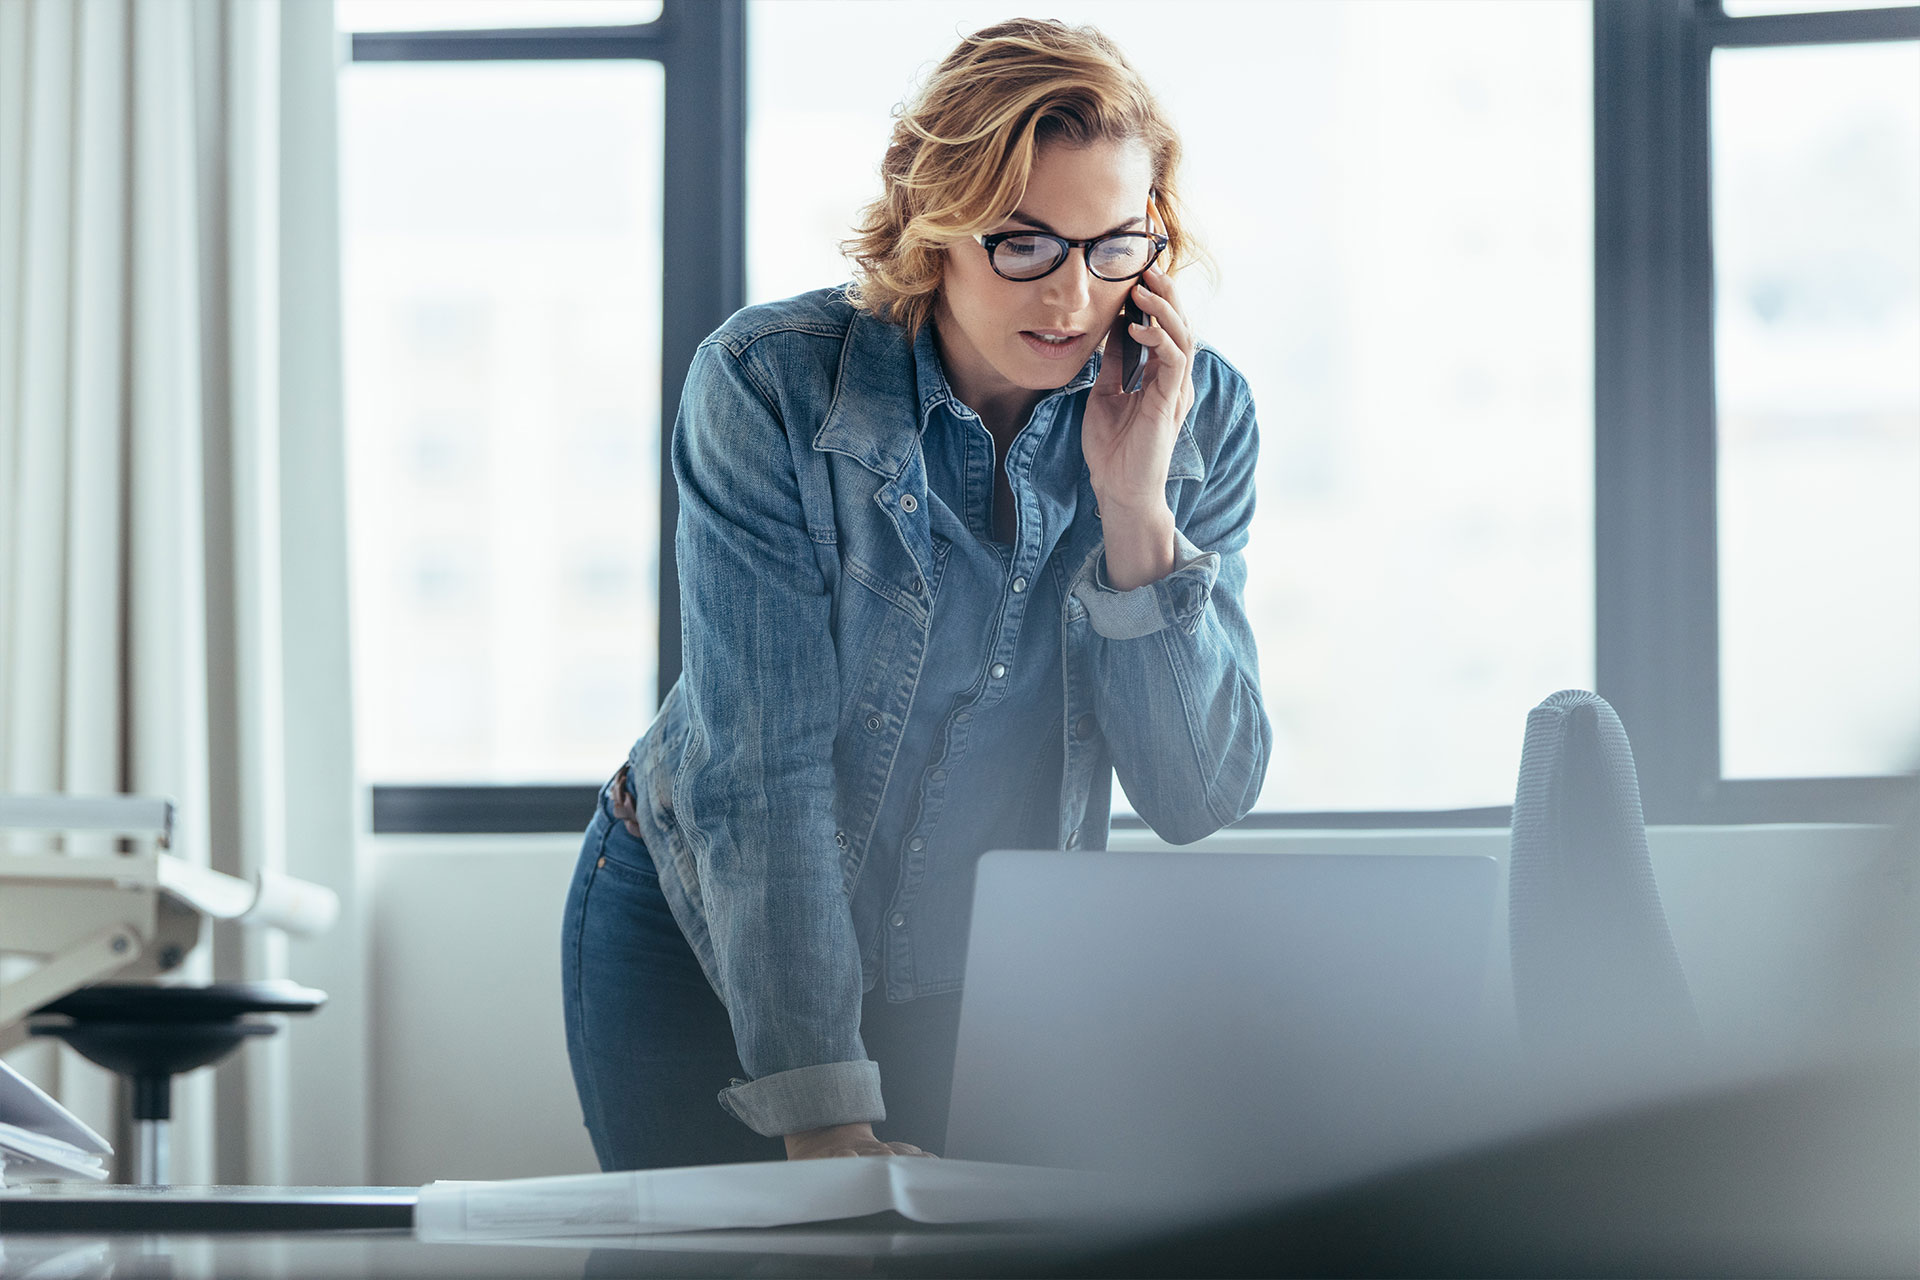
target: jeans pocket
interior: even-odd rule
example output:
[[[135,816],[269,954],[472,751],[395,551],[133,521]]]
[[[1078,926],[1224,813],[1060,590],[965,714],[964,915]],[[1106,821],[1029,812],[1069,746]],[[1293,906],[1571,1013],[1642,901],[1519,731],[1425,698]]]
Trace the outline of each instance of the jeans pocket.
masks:
[[[630,831],[625,822],[613,814],[609,794],[613,784],[609,783],[601,798],[602,816],[606,824],[599,851],[599,864],[601,868],[616,868],[622,871],[657,879],[657,870],[649,849],[641,838]]]

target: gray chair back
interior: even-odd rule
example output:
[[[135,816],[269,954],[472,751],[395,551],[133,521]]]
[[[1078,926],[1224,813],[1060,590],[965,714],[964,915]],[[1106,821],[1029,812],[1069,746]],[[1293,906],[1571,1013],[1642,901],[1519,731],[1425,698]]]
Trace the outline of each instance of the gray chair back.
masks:
[[[1635,767],[1625,728],[1611,706],[1596,693],[1570,689],[1553,694],[1529,713],[1512,819],[1509,878],[1509,932],[1517,1022],[1523,1040],[1531,1049],[1582,1058],[1661,1055],[1698,1044],[1698,1023],[1652,870]]]

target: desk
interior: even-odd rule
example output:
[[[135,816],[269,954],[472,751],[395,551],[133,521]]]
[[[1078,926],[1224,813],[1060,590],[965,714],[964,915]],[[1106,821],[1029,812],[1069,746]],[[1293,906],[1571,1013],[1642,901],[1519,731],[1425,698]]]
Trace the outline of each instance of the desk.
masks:
[[[1309,1196],[1249,1207],[1142,1238],[1139,1227],[1096,1235],[924,1226],[891,1214],[806,1227],[513,1245],[425,1244],[402,1228],[211,1235],[192,1231],[84,1236],[0,1229],[0,1277],[23,1280],[40,1267],[64,1280],[437,1277],[810,1276],[1245,1276],[1920,1275],[1920,1051],[1905,1050],[1858,1064],[1700,1092],[1521,1136]],[[368,1197],[408,1189],[356,1188]]]
[[[75,1183],[37,1184],[0,1193],[0,1238],[25,1233],[190,1233],[199,1232],[411,1229],[419,1190],[414,1187],[153,1187]]]
[[[521,1245],[422,1243],[406,1229],[89,1235],[46,1233],[0,1235],[0,1275],[10,1280],[42,1273],[71,1280],[356,1280],[456,1277],[475,1280],[612,1280],[617,1277],[754,1276],[951,1276],[1060,1274],[1092,1247],[1053,1237],[995,1229],[931,1228],[888,1214],[852,1222],[742,1233],[721,1232]]]

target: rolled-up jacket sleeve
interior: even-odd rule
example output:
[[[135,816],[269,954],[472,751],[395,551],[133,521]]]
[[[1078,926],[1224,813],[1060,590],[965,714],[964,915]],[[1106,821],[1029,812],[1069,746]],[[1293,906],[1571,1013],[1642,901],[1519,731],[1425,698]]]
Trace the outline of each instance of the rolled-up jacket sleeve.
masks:
[[[1154,582],[1123,592],[1106,584],[1103,555],[1095,555],[1070,588],[1093,630],[1091,673],[1097,715],[1122,786],[1136,811],[1164,839],[1177,844],[1195,841],[1244,816],[1257,801],[1271,753],[1271,729],[1263,707],[1253,631],[1245,610],[1246,565],[1243,554],[1253,513],[1258,434],[1252,399],[1238,375],[1214,356],[1208,396],[1199,397],[1188,424],[1208,465],[1199,481],[1180,481],[1174,571]]]
[[[862,983],[857,943],[834,838],[832,756],[838,689],[828,589],[812,545],[786,430],[775,405],[725,344],[709,340],[691,362],[671,455],[680,504],[676,538],[683,626],[683,680],[693,730],[674,786],[674,812],[696,863],[701,911],[714,953],[714,974],[748,1079],[723,1090],[719,1101],[731,1114],[765,1136],[884,1117],[878,1067],[868,1059],[859,1034]]]

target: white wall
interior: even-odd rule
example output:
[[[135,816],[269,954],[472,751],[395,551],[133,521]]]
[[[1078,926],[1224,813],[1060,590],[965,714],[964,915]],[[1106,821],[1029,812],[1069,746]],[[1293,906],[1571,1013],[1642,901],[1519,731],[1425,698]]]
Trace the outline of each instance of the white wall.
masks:
[[[373,1044],[372,1184],[405,1186],[442,1178],[499,1178],[596,1171],[573,1087],[565,1051],[560,992],[560,921],[579,837],[391,838],[373,841],[374,919],[371,966]]]
[[[559,998],[559,926],[578,838],[434,838],[374,840],[372,1181],[406,1185],[438,1178],[498,1178],[589,1171],[595,1168],[567,1068]],[[1650,834],[1657,878],[1697,1006],[1711,1034],[1756,1043],[1756,1053],[1777,1052],[1782,1041],[1838,1035],[1876,1012],[1889,976],[1901,964],[1907,980],[1920,979],[1920,888],[1914,856],[1896,857],[1875,827],[1655,828]],[[1506,831],[1427,832],[1228,832],[1193,848],[1237,851],[1486,853],[1505,863]],[[1116,848],[1156,847],[1145,833],[1117,833]]]

